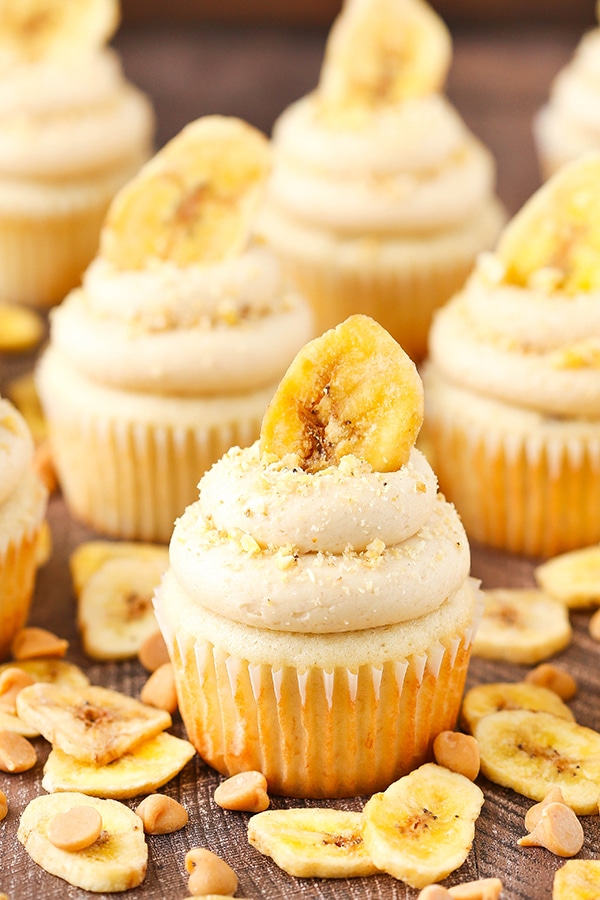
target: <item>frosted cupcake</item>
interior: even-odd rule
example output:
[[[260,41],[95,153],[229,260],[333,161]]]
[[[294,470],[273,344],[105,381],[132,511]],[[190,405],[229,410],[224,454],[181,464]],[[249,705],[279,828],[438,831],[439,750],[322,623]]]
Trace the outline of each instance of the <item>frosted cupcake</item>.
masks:
[[[589,152],[600,151],[600,27],[596,27],[585,34],[577,46],[572,58],[553,80],[548,101],[536,115],[533,125],[533,136],[543,178],[548,178],[563,165]],[[596,10],[600,17],[600,3]]]
[[[47,493],[33,469],[33,441],[25,421],[8,400],[0,398],[0,660],[8,656],[12,640],[19,629],[23,627],[27,619],[35,582],[38,538],[45,518]]]
[[[196,485],[203,472],[233,444],[248,445],[256,439],[265,408],[290,360],[312,333],[310,309],[284,279],[274,254],[252,238],[251,224],[271,161],[267,137],[239,120],[209,116],[192,123],[158,153],[116,197],[103,228],[100,252],[84,274],[83,284],[52,312],[49,348],[42,356],[36,380],[48,424],[52,453],[67,504],[74,515],[97,530],[116,537],[168,542],[176,518],[196,495]]]
[[[125,80],[117,54],[105,45],[117,26],[119,13],[117,0],[62,0],[61,4],[47,0],[9,0],[3,3],[0,36],[0,299],[46,308],[60,301],[79,282],[82,272],[97,251],[100,228],[111,198],[150,156],[154,122],[151,105],[143,94]]]
[[[155,597],[156,613],[174,664],[180,708],[189,737],[205,760],[225,775],[253,769],[264,772],[271,793],[302,797],[350,796],[379,790],[429,757],[436,733],[454,726],[466,675],[479,593],[469,577],[469,544],[454,508],[438,493],[434,473],[414,444],[422,418],[422,385],[413,363],[383,328],[366,316],[355,316],[303,347],[283,378],[263,420],[260,441],[245,449],[233,448],[200,480],[199,497],[176,523],[170,545],[170,567]]]
[[[432,312],[462,285],[479,251],[493,247],[504,217],[495,195],[495,165],[489,152],[477,140],[442,93],[451,56],[451,38],[444,24],[422,0],[348,0],[332,28],[317,89],[285,109],[273,128],[274,166],[261,229],[314,307],[318,332],[335,325],[351,313],[366,312],[386,327],[415,361],[424,356]]]
[[[600,226],[600,155],[585,157],[564,167],[535,194],[505,229],[495,253],[483,256],[464,290],[436,315],[431,334],[431,362],[425,373],[426,427],[441,488],[457,506],[470,538],[518,553],[545,556],[600,541]]]

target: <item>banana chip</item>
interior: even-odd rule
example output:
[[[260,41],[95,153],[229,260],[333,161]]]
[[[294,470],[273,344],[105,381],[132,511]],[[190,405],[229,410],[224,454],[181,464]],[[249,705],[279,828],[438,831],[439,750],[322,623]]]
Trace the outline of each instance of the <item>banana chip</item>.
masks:
[[[374,874],[377,870],[365,849],[362,833],[362,813],[350,811],[342,811],[331,808],[296,808],[283,810],[268,810],[252,816],[248,823],[248,837],[250,844],[262,853],[272,858],[281,869],[296,877],[345,878]]]
[[[570,721],[575,721],[571,711],[555,692],[546,688],[524,682],[499,682],[475,686],[466,692],[461,709],[461,726],[472,735],[480,719],[487,715],[504,710],[526,709],[534,711],[545,711]]]
[[[562,866],[555,872],[553,884],[552,900],[597,900],[600,895],[600,860],[583,859],[581,860],[570,860]]]
[[[423,386],[414,363],[385,329],[367,315],[353,315],[335,328],[308,343],[300,350],[282,379],[263,419],[260,437],[261,452],[281,457],[295,453],[301,467],[310,473],[339,463],[342,457],[351,454],[369,463],[376,472],[396,471],[407,461],[423,421]]]
[[[86,584],[95,572],[110,560],[117,559],[137,560],[151,564],[158,563],[168,565],[168,549],[162,545],[140,542],[97,540],[81,542],[72,552],[69,558],[69,566],[76,597],[80,596]]]
[[[52,749],[45,764],[42,786],[47,792],[74,791],[102,798],[127,799],[155,791],[176,776],[196,753],[195,749],[191,743],[164,732],[137,745],[115,760],[103,766],[80,762],[59,749]]]
[[[565,649],[572,639],[572,631],[567,610],[564,605],[544,592],[534,589],[500,588],[484,591],[484,612],[474,640],[472,652],[473,656],[524,664],[535,664]]]
[[[395,782],[382,793],[375,794],[366,804],[363,811],[364,820],[363,833],[367,851],[377,867],[414,888],[422,888],[443,879],[463,864],[471,848],[474,837],[474,826],[485,798],[481,789],[464,776],[432,763],[427,763]]]
[[[80,761],[102,766],[122,756],[133,747],[163,731],[171,725],[171,718],[168,713],[145,705],[130,697],[115,691],[96,686],[75,688],[59,685],[38,683],[23,689],[17,696],[17,713],[26,723],[35,728],[56,748]]]
[[[482,773],[490,780],[538,802],[542,801],[552,787],[560,787],[566,804],[578,815],[597,814],[600,794],[600,733],[546,712],[526,710],[505,710],[482,717],[473,731],[479,745]]]
[[[594,545],[558,555],[548,560],[534,569],[534,576],[538,584],[544,591],[570,608],[581,608],[600,605],[600,545]]]
[[[84,890],[96,892],[120,892],[136,887],[143,881],[146,873],[148,852],[141,819],[125,805],[117,801],[92,798],[77,792],[43,795],[31,801],[22,814],[17,836],[32,859],[46,871]],[[102,817],[102,830],[98,839],[88,847],[75,853],[57,848],[49,839],[48,833],[51,822],[55,817],[81,805],[94,807]]]
[[[79,666],[56,657],[39,657],[31,659],[10,662],[0,665],[0,676],[7,668],[18,668],[29,674],[36,682],[56,684],[74,688],[89,686],[90,680]]]
[[[0,303],[0,352],[21,352],[35,348],[42,338],[44,330],[42,319],[34,310],[14,304]]]

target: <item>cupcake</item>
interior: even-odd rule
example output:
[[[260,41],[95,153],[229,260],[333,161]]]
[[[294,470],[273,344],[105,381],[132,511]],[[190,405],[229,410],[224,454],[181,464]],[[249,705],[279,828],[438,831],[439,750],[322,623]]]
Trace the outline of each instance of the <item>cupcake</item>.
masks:
[[[430,757],[434,736],[456,723],[479,603],[477,585],[469,578],[469,546],[455,509],[438,493],[434,472],[414,444],[422,418],[422,385],[414,364],[384,329],[367,316],[356,315],[306,345],[295,358],[274,395],[263,420],[260,439],[248,448],[231,448],[201,479],[198,499],[178,518],[170,544],[170,566],[155,595],[155,611],[173,662],[180,710],[189,736],[202,758],[224,775],[259,769],[266,777],[270,793],[299,797],[348,797],[379,790]]]
[[[82,273],[97,251],[99,231],[111,198],[150,156],[154,122],[151,106],[145,96],[124,78],[117,54],[106,46],[118,23],[119,8],[116,0],[63,0],[59,3],[42,0],[5,0],[0,31],[0,300],[46,308],[61,301],[69,290],[79,283]]]
[[[313,334],[309,305],[288,284],[273,253],[252,237],[251,224],[271,161],[267,137],[241,121],[217,116],[196,120],[165,146],[115,198],[103,228],[99,253],[86,271],[82,283],[52,312],[49,344],[41,358],[36,378],[60,484],[71,513],[101,533],[121,538],[168,542],[175,519],[196,496],[196,485],[203,472],[233,444],[248,445],[257,438],[263,413],[279,379],[300,346]]]
[[[533,124],[533,137],[542,175],[546,180],[563,165],[589,152],[600,151],[600,26],[585,33],[576,48],[573,56],[553,80],[547,102],[536,115]],[[600,17],[600,3],[596,10]]]
[[[26,621],[34,588],[37,565],[38,540],[45,518],[47,498],[47,493],[33,469],[33,440],[24,419],[7,399],[0,398],[0,661],[8,656],[13,638]]]
[[[425,371],[426,431],[442,491],[455,503],[470,538],[508,551],[535,556],[547,556],[600,541],[600,250],[600,156],[586,156],[561,168],[525,205],[504,230],[495,252],[483,255],[464,289],[435,316],[430,338],[430,362]]]
[[[274,124],[274,165],[260,228],[315,309],[317,332],[334,326],[352,313],[366,313],[382,323],[415,361],[424,357],[431,314],[463,284],[478,252],[493,245],[505,216],[495,196],[495,166],[490,154],[469,130],[442,92],[451,58],[451,39],[445,25],[422,0],[347,0],[331,31],[317,89],[288,107]]]

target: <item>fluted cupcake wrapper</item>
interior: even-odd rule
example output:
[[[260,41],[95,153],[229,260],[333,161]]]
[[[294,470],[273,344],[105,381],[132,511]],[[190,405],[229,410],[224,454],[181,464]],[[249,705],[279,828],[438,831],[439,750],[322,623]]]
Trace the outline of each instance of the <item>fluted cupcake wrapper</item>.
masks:
[[[8,658],[12,641],[16,634],[26,624],[34,589],[37,566],[37,556],[38,542],[41,524],[10,541],[0,554],[0,660]]]
[[[430,757],[434,737],[441,731],[455,727],[470,655],[473,628],[469,628],[464,634],[434,642],[426,652],[379,666],[363,665],[354,671],[339,666],[328,672],[316,667],[302,672],[290,665],[277,669],[265,664],[253,665],[205,641],[182,634],[173,636],[171,651],[178,688],[180,710],[189,736],[202,758],[225,775],[255,769],[265,774],[271,793],[299,797],[339,797],[370,793],[380,790]]]

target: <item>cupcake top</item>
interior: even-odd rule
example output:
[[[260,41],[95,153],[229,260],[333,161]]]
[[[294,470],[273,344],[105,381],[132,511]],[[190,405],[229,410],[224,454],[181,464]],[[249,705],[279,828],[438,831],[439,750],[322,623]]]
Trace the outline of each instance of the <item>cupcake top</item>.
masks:
[[[541,153],[548,153],[557,163],[572,160],[590,151],[600,149],[600,26],[586,33],[579,43],[571,60],[558,74],[552,83],[548,100],[534,120],[534,133]],[[597,11],[600,17],[600,6]]]
[[[451,56],[451,38],[442,20],[421,0],[347,0],[329,35],[318,88],[286,109],[274,127],[275,165],[269,188],[269,200],[311,224],[351,234],[362,230],[416,234],[458,225],[472,217],[494,193],[495,168],[491,156],[473,136],[442,93]]]
[[[182,588],[199,605],[233,621],[284,632],[329,633],[359,630],[412,620],[438,608],[464,584],[470,562],[466,536],[454,508],[438,494],[436,478],[423,455],[413,447],[422,419],[422,386],[414,364],[384,330],[367,316],[355,316],[303,347],[287,371],[264,417],[260,441],[245,449],[233,448],[205,474],[199,486],[200,496],[176,523],[170,546],[171,570]]]
[[[34,450],[32,437],[25,421],[21,415],[8,400],[0,398],[0,505],[16,490],[24,475],[31,467]]]
[[[52,343],[93,379],[128,389],[181,394],[220,394],[259,388],[279,377],[292,356],[310,334],[311,323],[307,305],[287,282],[273,253],[253,238],[252,223],[270,165],[269,142],[259,131],[236,119],[214,116],[195,121],[164,147],[114,199],[103,228],[99,253],[84,275],[82,288],[73,291],[52,316]]]
[[[147,157],[152,139],[153,115],[150,104],[142,94],[125,80],[117,55],[105,45],[118,25],[119,9],[116,0],[68,0],[58,5],[47,0],[36,0],[36,4],[26,4],[19,0],[8,0],[3,6],[3,23],[0,38],[0,177],[43,179],[57,179],[82,176]]]
[[[430,337],[430,354],[437,368],[454,382],[476,392],[552,416],[599,417],[600,408],[600,154],[587,155],[563,168],[540,189],[506,227],[494,253],[483,254],[463,291],[436,315]]]

